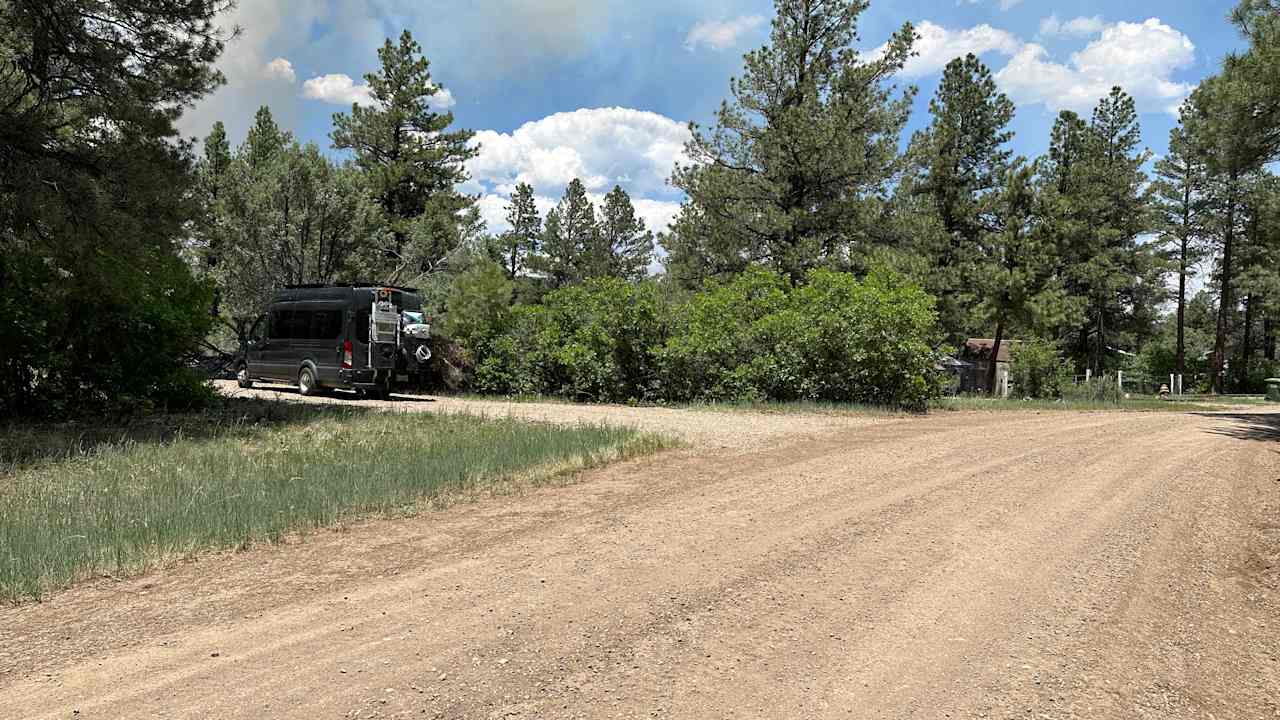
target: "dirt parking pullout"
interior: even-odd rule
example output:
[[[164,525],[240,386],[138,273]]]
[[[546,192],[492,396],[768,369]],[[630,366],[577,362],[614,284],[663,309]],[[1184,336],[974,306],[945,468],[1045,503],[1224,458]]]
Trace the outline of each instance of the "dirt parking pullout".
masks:
[[[20,718],[348,718],[353,717],[590,718],[1274,718],[1280,710],[1280,416],[1263,414],[943,413],[924,418],[869,418],[440,401],[394,403],[403,410],[478,410],[560,421],[615,421],[679,434],[691,447],[587,473],[578,484],[483,500],[408,520],[373,522],[288,545],[199,560],[134,580],[86,585],[38,604],[0,610],[0,716]]]

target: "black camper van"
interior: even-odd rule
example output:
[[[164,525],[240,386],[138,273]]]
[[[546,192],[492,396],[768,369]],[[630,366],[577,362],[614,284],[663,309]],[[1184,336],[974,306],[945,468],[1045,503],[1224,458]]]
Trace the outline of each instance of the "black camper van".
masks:
[[[333,388],[355,390],[362,395],[385,397],[395,389],[419,382],[430,356],[427,321],[422,314],[422,298],[415,289],[366,284],[339,286],[291,286],[278,292],[264,314],[254,323],[236,364],[237,380],[241,388],[250,388],[256,380],[295,383],[303,396]]]

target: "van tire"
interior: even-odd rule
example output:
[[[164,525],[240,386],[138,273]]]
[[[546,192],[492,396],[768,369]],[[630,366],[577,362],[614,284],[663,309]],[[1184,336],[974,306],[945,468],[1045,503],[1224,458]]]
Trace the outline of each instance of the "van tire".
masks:
[[[247,365],[246,363],[240,363],[236,371],[236,381],[238,386],[242,389],[251,389],[254,384],[252,379],[249,375]]]
[[[316,395],[319,389],[314,370],[309,367],[303,367],[300,372],[298,382],[300,394],[308,397]]]

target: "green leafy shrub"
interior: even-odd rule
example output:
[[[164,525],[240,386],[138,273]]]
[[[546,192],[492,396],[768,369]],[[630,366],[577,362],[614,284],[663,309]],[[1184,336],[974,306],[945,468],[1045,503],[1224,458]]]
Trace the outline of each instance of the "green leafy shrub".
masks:
[[[726,400],[733,399],[764,400],[768,394],[753,381],[770,370],[777,360],[758,360],[771,342],[766,333],[780,334],[781,329],[776,321],[769,328],[765,320],[785,309],[788,298],[788,284],[781,275],[759,268],[750,268],[727,283],[710,283],[681,306],[674,316],[672,332],[666,344],[654,350],[660,366],[659,394],[667,400]],[[784,374],[775,368],[772,373],[776,378]]]
[[[667,372],[669,400],[818,400],[921,407],[940,393],[940,379],[934,369],[930,341],[936,319],[931,298],[893,273],[874,273],[862,282],[847,274],[824,270],[812,271],[805,284],[793,290],[782,276],[755,268],[723,286],[710,286],[690,301],[689,310],[678,313],[685,323],[661,352]]]
[[[75,412],[148,412],[156,408],[195,409],[213,397],[209,385],[184,366],[212,326],[210,285],[196,280],[180,259],[161,250],[135,258],[135,266],[116,272],[114,287],[106,287],[71,277],[57,279],[30,259],[17,253],[6,266],[0,266],[0,338],[6,350],[0,368],[4,376],[0,398],[1,412],[28,415],[59,415]]]
[[[546,319],[535,338],[533,360],[542,363],[541,374],[551,394],[589,401],[619,401],[653,398],[657,371],[652,349],[664,343],[670,328],[669,310],[656,283],[649,281],[634,283],[608,277],[552,292],[545,300]]]
[[[1014,388],[1013,392],[1018,396],[1036,399],[1047,399],[1061,397],[1065,388],[1071,385],[1073,380],[1071,367],[1060,355],[1057,344],[1053,341],[1041,339],[1031,339],[1018,344],[1014,348],[1010,365],[1010,380]]]
[[[483,302],[471,303],[478,317],[450,322],[473,358],[469,387],[481,393],[515,395],[553,395],[594,402],[646,401],[673,402],[740,400],[820,400],[922,408],[942,391],[931,342],[936,321],[931,297],[893,273],[874,273],[862,282],[848,274],[818,269],[797,289],[778,273],[754,267],[725,283],[708,283],[703,290],[682,301],[670,299],[661,284],[651,281],[632,283],[615,279],[598,279],[549,293],[542,305],[495,309]],[[495,281],[479,292],[480,283],[460,283],[458,293],[476,291],[489,297],[502,288]]]

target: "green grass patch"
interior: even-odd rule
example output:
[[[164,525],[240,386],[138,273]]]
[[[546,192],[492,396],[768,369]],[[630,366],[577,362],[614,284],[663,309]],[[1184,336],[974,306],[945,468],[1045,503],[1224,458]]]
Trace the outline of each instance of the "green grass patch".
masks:
[[[33,599],[87,577],[132,575],[171,560],[263,542],[277,542],[294,533],[339,525],[361,518],[410,514],[455,495],[521,481],[534,481],[662,448],[668,441],[625,428],[597,425],[572,427],[465,415],[431,415],[324,408],[278,408],[281,417],[234,420],[238,407],[226,418],[178,420],[176,426],[139,433],[137,428],[113,428],[91,446],[77,428],[52,428],[40,429],[14,430],[5,445],[10,471],[0,476],[0,598],[12,602]]]

